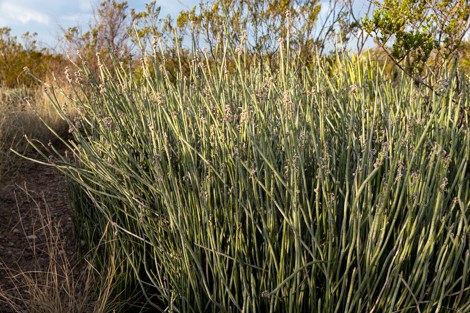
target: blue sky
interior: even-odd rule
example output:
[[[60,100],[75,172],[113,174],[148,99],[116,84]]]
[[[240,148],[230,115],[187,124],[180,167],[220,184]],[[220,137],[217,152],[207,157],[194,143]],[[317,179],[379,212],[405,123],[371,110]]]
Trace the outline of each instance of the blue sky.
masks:
[[[13,34],[19,37],[25,32],[38,32],[37,40],[47,47],[54,48],[58,38],[61,33],[61,27],[67,28],[71,26],[80,25],[85,26],[92,15],[93,7],[99,1],[87,0],[0,0],[0,27],[10,27]],[[180,10],[191,8],[199,2],[198,0],[161,0],[156,2],[162,9],[162,16],[169,14],[176,15]],[[143,0],[128,0],[129,6],[138,9],[143,9],[149,1]]]

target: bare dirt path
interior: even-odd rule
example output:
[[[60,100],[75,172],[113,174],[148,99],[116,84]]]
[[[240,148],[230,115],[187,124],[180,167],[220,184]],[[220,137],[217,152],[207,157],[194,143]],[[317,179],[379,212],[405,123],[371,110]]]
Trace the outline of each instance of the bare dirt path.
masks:
[[[51,263],[47,244],[51,239],[47,234],[52,230],[58,230],[59,237],[62,243],[58,245],[63,247],[63,251],[58,251],[70,260],[74,260],[76,248],[73,232],[73,227],[68,203],[66,182],[64,176],[53,168],[35,163],[30,163],[20,168],[19,172],[0,183],[0,290],[10,290],[14,285],[6,268],[24,272],[28,271],[47,270]],[[12,312],[7,305],[0,301],[0,313]],[[49,215],[52,227],[46,231],[47,219]]]

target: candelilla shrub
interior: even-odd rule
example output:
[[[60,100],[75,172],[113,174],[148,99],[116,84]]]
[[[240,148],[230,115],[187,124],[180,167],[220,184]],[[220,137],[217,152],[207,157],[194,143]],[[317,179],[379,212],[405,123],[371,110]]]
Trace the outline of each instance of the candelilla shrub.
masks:
[[[445,83],[439,93],[432,93],[403,75],[391,82],[383,78],[382,69],[366,59],[338,55],[332,72],[319,58],[313,70],[296,65],[301,61],[288,54],[281,40],[275,69],[255,62],[246,69],[243,50],[224,47],[225,57],[216,65],[203,53],[196,53],[189,75],[170,79],[162,67],[145,58],[138,78],[117,63],[112,70],[102,65],[98,78],[82,67],[73,83],[76,93],[68,102],[79,111],[79,118],[70,121],[55,98],[60,92],[51,88],[50,94],[59,112],[68,122],[74,140],[65,142],[73,153],[74,161],[47,161],[70,177],[78,234],[92,247],[100,246],[100,252],[95,260],[97,268],[106,267],[112,256],[117,268],[114,284],[121,295],[141,296],[150,307],[177,312],[403,312],[470,311],[470,264],[469,239],[470,171],[468,166],[470,153],[468,78],[459,75],[455,69],[442,75]],[[238,70],[228,76],[225,69],[229,59]]]

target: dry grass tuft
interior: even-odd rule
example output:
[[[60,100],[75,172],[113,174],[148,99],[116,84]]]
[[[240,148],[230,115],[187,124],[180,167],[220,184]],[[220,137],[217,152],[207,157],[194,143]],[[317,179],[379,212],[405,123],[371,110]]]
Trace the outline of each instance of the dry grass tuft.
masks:
[[[27,153],[30,149],[25,137],[43,142],[47,142],[54,137],[45,123],[52,129],[59,133],[64,133],[66,126],[64,122],[58,115],[44,92],[40,89],[30,89],[22,88],[12,89],[0,88],[0,181],[7,175],[11,176],[19,166],[25,166],[25,161],[13,154],[11,150],[17,151],[21,153]]]
[[[59,221],[53,219],[50,209],[44,200],[44,205],[37,202],[29,193],[28,197],[34,202],[38,227],[32,236],[25,233],[25,238],[28,242],[33,255],[31,268],[13,268],[6,266],[4,262],[0,260],[0,270],[8,276],[9,287],[0,286],[0,302],[6,304],[12,312],[19,313],[29,312],[34,313],[59,313],[112,312],[120,307],[118,302],[112,300],[112,282],[114,274],[113,266],[105,273],[97,273],[87,260],[78,261],[76,256],[66,253],[67,240],[63,237],[63,233]],[[95,293],[95,281],[100,283],[99,294]],[[41,262],[38,260],[44,259],[45,254],[48,262]]]

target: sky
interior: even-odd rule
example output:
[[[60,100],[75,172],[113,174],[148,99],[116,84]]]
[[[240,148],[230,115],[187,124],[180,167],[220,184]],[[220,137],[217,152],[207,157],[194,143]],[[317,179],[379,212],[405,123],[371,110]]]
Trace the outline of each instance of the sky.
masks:
[[[61,28],[65,29],[69,27],[79,25],[86,26],[92,16],[93,8],[98,1],[88,0],[0,0],[0,27],[11,27],[12,33],[20,38],[22,34],[28,31],[38,33],[37,40],[42,46],[50,48],[56,48],[57,40],[62,33]],[[199,2],[198,0],[161,0],[156,2],[162,9],[161,16],[165,16],[168,14],[175,16],[182,10],[191,8]],[[129,7],[135,8],[138,10],[143,10],[149,1],[143,0],[128,0]]]

